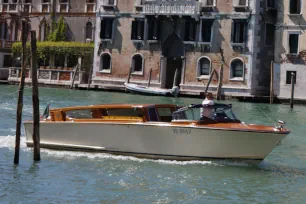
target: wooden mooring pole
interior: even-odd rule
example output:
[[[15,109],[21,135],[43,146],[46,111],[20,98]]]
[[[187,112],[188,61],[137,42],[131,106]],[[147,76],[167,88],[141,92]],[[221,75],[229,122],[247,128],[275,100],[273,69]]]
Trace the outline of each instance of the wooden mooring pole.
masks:
[[[274,65],[273,61],[271,61],[270,70],[271,68],[270,72],[271,70],[270,83],[270,104],[273,104],[274,96]]]
[[[207,92],[213,77],[213,76],[216,72],[214,69],[211,73],[210,78],[209,76],[209,80],[206,87],[204,91],[204,97],[206,97]]]
[[[151,79],[152,73],[152,69],[150,69],[149,76],[148,83],[147,87],[150,87]]]
[[[294,103],[294,93],[295,79],[294,81],[295,77],[295,75],[292,71],[291,76],[291,94],[290,105],[291,109],[293,109]]]
[[[32,92],[33,112],[33,137],[34,157],[34,161],[40,161],[40,130],[39,125],[40,127],[39,121],[40,123],[39,103],[38,81],[37,76],[37,61],[36,48],[37,50],[36,41],[36,31],[31,31],[31,55],[32,75]]]
[[[27,56],[26,52],[26,48],[27,34],[28,34],[27,29],[27,22],[23,20],[22,23],[22,58],[21,77],[19,86],[17,107],[16,118],[16,130],[15,147],[14,164],[19,164],[20,143],[21,127],[22,116],[23,102],[23,96],[25,80],[26,64],[26,56]]]
[[[221,100],[221,94],[222,90],[221,92],[222,87],[223,75],[223,63],[220,68],[219,77],[218,81],[219,80],[218,84],[217,93],[217,100]]]

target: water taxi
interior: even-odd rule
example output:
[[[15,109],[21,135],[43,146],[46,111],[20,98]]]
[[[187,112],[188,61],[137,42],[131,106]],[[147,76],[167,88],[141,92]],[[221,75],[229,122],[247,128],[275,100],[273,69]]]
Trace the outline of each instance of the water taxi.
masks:
[[[78,150],[85,151],[106,152],[114,154],[135,156],[144,158],[161,159],[190,160],[209,159],[207,158],[222,159],[262,160],[291,132],[284,127],[284,122],[280,121],[276,127],[251,124],[247,124],[238,120],[232,111],[231,105],[223,104],[217,104],[213,106],[191,105],[185,107],[181,107],[171,104],[106,104],[102,105],[82,106],[50,109],[48,117],[40,119],[40,146],[43,148],[48,148],[60,150]],[[32,134],[33,134],[33,121],[25,121],[24,123],[27,146],[33,146]],[[204,117],[200,117],[200,109],[209,108],[213,113],[212,118]]]

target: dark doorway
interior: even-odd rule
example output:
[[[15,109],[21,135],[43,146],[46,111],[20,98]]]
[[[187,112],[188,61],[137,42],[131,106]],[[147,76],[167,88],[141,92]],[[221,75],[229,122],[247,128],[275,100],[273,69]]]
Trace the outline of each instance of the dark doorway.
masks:
[[[170,89],[174,86],[179,86],[179,85],[181,81],[182,60],[181,57],[175,57],[173,58],[167,58],[166,75],[165,88]],[[176,70],[177,70],[177,74],[175,75]],[[176,79],[174,78],[177,77]]]
[[[161,67],[161,73],[162,77],[161,82],[161,87],[164,88],[170,89],[174,86],[179,86],[181,79],[182,68],[183,62],[182,57],[183,57],[185,53],[185,49],[184,44],[180,37],[176,34],[171,34],[167,39],[163,45],[163,49],[162,53],[164,58],[164,62]],[[176,73],[175,75],[176,71],[177,69],[177,75]]]

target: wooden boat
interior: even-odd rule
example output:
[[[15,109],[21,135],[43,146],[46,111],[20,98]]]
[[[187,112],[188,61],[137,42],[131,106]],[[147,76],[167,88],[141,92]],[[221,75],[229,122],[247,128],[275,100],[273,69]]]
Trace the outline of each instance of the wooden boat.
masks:
[[[42,118],[40,122],[40,146],[44,148],[49,148],[61,150],[73,150],[106,152],[116,154],[158,159],[194,160],[211,158],[220,159],[224,159],[263,160],[281,141],[290,131],[284,128],[284,123],[280,121],[276,127],[268,126],[247,124],[239,121],[233,113],[230,105],[218,104],[208,107],[201,105],[192,105],[184,107],[179,107],[175,105],[157,104],[106,104],[100,105],[72,107],[51,109],[50,114],[47,118]],[[33,146],[32,134],[33,134],[33,121],[24,121],[27,146]],[[211,108],[214,114],[212,118],[200,117],[200,112],[199,108]]]
[[[165,89],[153,87],[144,86],[132,83],[125,83],[125,87],[127,91],[134,93],[136,93],[146,95],[153,95],[170,96],[177,96],[178,94],[178,87],[174,87],[173,89]]]

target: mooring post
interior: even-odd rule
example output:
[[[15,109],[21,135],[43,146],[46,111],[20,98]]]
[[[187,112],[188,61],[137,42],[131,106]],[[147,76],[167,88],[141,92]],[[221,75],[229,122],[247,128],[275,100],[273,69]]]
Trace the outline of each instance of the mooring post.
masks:
[[[27,22],[23,20],[22,23],[22,58],[21,73],[21,77],[19,85],[17,108],[16,119],[16,132],[15,147],[14,164],[19,164],[20,141],[21,129],[22,114],[23,104],[23,96],[25,80],[26,64],[26,51],[27,31]]]
[[[132,71],[132,66],[129,71],[128,78],[127,77],[127,82],[125,83],[129,83]]]
[[[209,80],[205,89],[204,93],[204,97],[206,97],[206,94],[210,85],[211,82],[214,74],[215,74],[216,71],[214,69],[211,73],[210,78],[209,76]]]
[[[37,50],[36,41],[36,31],[31,31],[31,54],[32,74],[32,92],[33,112],[33,137],[34,157],[34,161],[40,161],[40,127],[39,129],[40,123],[39,102],[39,100],[38,81],[37,76],[37,61],[36,48]]]
[[[272,60],[271,62],[271,68],[270,72],[271,70],[270,85],[270,104],[273,104],[274,96],[274,64]]]
[[[291,76],[291,94],[290,105],[291,109],[293,109],[294,103],[294,93],[295,79],[294,81],[295,77],[295,75],[292,71]]]
[[[151,79],[152,72],[152,68],[151,67],[149,74],[148,84],[147,87],[150,87]]]
[[[217,100],[221,100],[221,91],[222,87],[223,75],[223,64],[221,64],[219,75],[219,79],[217,91]]]

